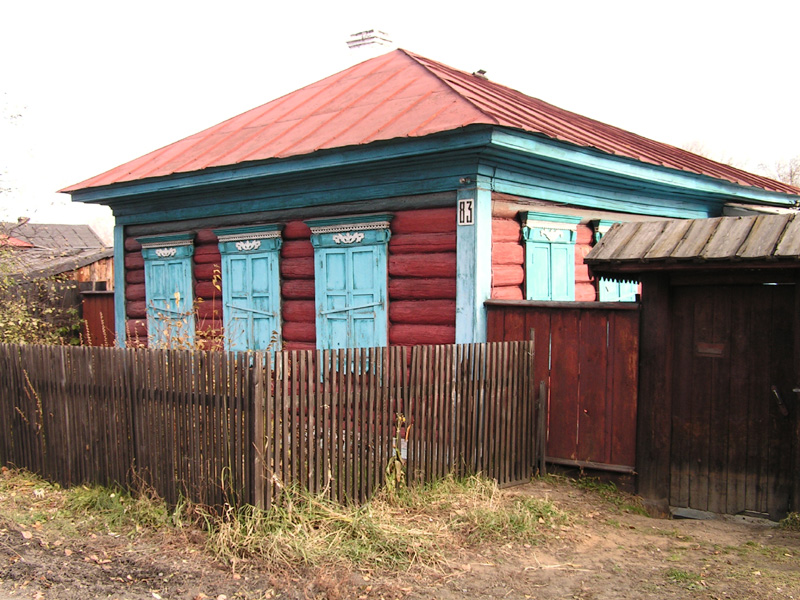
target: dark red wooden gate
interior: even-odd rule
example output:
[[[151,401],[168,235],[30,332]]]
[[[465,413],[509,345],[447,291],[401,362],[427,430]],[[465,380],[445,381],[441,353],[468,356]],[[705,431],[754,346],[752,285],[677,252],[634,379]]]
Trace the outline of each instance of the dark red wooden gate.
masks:
[[[488,314],[487,341],[505,341],[534,339],[536,352],[534,372],[538,380],[546,380],[549,393],[547,446],[547,462],[632,473],[635,465],[639,332],[639,311],[636,303],[491,301],[486,303]]]
[[[91,291],[82,293],[83,297],[82,304],[83,332],[82,330],[83,345],[92,346],[115,346],[115,326],[114,291]]]

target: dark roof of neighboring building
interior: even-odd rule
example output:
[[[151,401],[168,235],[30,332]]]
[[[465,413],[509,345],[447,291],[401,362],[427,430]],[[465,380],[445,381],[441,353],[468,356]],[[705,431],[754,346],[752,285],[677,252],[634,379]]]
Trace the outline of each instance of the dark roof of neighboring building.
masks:
[[[102,259],[113,256],[113,249],[106,247],[89,225],[43,224],[26,222],[10,223],[0,222],[0,237],[4,236],[22,243],[9,243],[7,251],[0,250],[7,272],[33,277],[44,277],[72,271]]]
[[[796,213],[785,214],[710,218],[706,219],[645,221],[617,224],[612,227],[585,258],[585,262],[594,268],[607,268],[636,266],[646,270],[649,265],[676,265],[684,263],[760,262],[788,260],[797,261],[800,257],[800,216]]]
[[[476,124],[496,125],[521,130],[609,154],[729,181],[737,184],[790,194],[800,194],[800,189],[731,167],[681,149],[646,138],[557,107],[476,75],[466,73],[404,50],[397,50],[364,62],[99,175],[61,190],[65,192],[249,162],[308,154],[320,150],[361,145],[380,140],[417,137],[454,130]]]

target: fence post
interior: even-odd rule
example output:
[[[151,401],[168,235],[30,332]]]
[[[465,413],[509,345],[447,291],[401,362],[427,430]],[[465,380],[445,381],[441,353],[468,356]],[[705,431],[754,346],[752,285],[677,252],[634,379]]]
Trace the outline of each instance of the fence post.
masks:
[[[265,478],[264,443],[265,436],[264,407],[264,353],[256,351],[254,362],[254,392],[252,397],[254,421],[254,448],[253,491],[255,498],[255,506],[260,509],[265,508],[264,499]]]
[[[537,449],[537,464],[540,475],[546,475],[546,464],[545,457],[546,453],[547,415],[547,385],[546,381],[542,380],[539,386],[539,392],[537,406],[537,437],[536,441]]]

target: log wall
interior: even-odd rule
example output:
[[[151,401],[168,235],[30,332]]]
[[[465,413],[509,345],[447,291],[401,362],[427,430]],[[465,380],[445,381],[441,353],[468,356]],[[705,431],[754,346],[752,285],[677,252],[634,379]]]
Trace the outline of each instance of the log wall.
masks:
[[[456,221],[455,208],[435,208],[395,212],[391,225],[392,234],[388,249],[389,345],[446,344],[455,343],[456,281]],[[310,241],[311,230],[300,220],[287,223],[283,230],[283,239],[280,256],[282,332],[285,350],[315,349],[316,345],[315,293],[314,278],[314,251]],[[194,288],[197,317],[197,338],[205,349],[220,349],[223,341],[221,261],[217,238],[210,228],[196,231],[193,261]],[[127,336],[131,345],[146,346],[147,340],[144,262],[141,253],[141,245],[131,236],[125,243]]]

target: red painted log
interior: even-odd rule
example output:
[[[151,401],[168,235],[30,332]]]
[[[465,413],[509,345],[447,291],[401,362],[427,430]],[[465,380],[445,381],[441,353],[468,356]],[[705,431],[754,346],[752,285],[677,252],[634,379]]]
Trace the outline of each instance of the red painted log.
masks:
[[[280,260],[280,270],[281,276],[285,279],[314,279],[314,263],[313,258],[288,258]]]
[[[455,343],[455,326],[420,325],[406,324],[400,324],[396,325],[391,325],[389,329],[389,344],[394,345],[446,344]]]
[[[522,265],[524,262],[524,248],[520,243],[504,242],[494,242],[492,245],[492,265]]]
[[[316,340],[316,332],[315,323],[296,322],[293,321],[289,322],[284,322],[282,329],[282,338],[287,341],[300,342],[305,342],[314,343]]]
[[[145,282],[145,273],[143,269],[130,269],[125,271],[125,278],[126,284],[136,284]]]
[[[141,249],[141,244],[133,237],[126,237],[124,245],[125,252],[139,252]]]
[[[500,287],[492,288],[491,293],[491,299],[516,300],[520,300],[524,299],[524,295],[521,286],[515,286],[513,287]]]
[[[210,281],[214,280],[215,276],[218,281],[221,276],[221,269],[220,264],[210,263],[202,263],[194,265],[194,275],[197,280],[203,280]]]
[[[307,342],[284,341],[284,348],[286,351],[299,350],[316,350],[316,344]]]
[[[198,317],[202,319],[223,319],[223,306],[221,301],[218,296],[217,301],[209,300],[198,301],[196,304],[196,312]]]
[[[133,269],[144,269],[144,261],[143,256],[139,253],[130,253],[125,255],[124,261],[126,270]]]
[[[455,278],[422,279],[408,278],[392,278],[389,282],[389,296],[391,300],[412,300],[435,299],[455,299],[456,295],[456,283]]]
[[[389,318],[391,323],[395,324],[402,323],[444,325],[455,326],[456,304],[454,300],[422,300],[420,301],[399,301],[391,302],[389,306]]]
[[[130,319],[142,319],[146,318],[146,301],[131,301],[126,303],[126,316]]]
[[[576,244],[592,244],[593,240],[593,229],[589,225],[585,224],[578,224],[577,229]]]
[[[522,266],[518,265],[498,265],[492,267],[492,286],[501,287],[508,286],[521,285],[524,280],[524,270]]]
[[[575,264],[583,264],[585,256],[592,250],[591,246],[584,244],[580,244],[575,246]]]
[[[132,284],[126,286],[125,295],[126,300],[129,301],[146,300],[146,291],[145,286],[142,282],[142,284]]]
[[[213,336],[223,336],[223,321],[220,319],[198,319],[196,323],[196,332],[206,336],[212,335]]]
[[[315,296],[315,286],[313,280],[283,280],[281,288],[281,293],[284,299],[307,299],[314,300]]]
[[[315,309],[315,302],[306,300],[287,300],[282,303],[281,309],[283,320],[288,321],[307,322],[314,323],[316,318]]]
[[[456,253],[436,253],[434,254],[410,254],[390,255],[388,262],[388,272],[391,277],[409,277],[428,278],[432,277],[455,278],[456,274]]]
[[[146,320],[138,319],[128,319],[126,322],[126,337],[137,337],[147,339],[148,335],[147,328],[147,324]]]
[[[309,240],[286,240],[282,242],[281,253],[281,259],[294,258],[313,257],[314,253],[313,247]]]
[[[194,242],[196,246],[204,245],[209,244],[218,244],[218,239],[211,229],[202,229],[197,231]]]
[[[583,264],[575,266],[575,282],[588,282],[592,280],[589,273],[589,269],[588,265]]]
[[[282,234],[283,240],[305,239],[309,239],[311,234],[310,228],[302,221],[292,221],[287,223],[283,230]]]
[[[492,222],[492,239],[493,243],[502,242],[521,242],[521,224],[514,219],[494,218]]]
[[[397,212],[391,222],[391,230],[393,234],[420,233],[440,233],[456,231],[456,208],[423,209]]]
[[[195,283],[195,298],[202,298],[206,300],[218,299],[222,297],[222,290],[217,288],[211,281],[199,281]]]
[[[576,282],[575,287],[575,301],[595,301],[597,297],[596,289],[592,283],[584,282]]]
[[[212,263],[221,264],[221,255],[217,246],[215,245],[205,245],[196,247],[194,248],[194,262],[197,264],[205,264]]]
[[[453,252],[456,250],[456,237],[455,233],[412,233],[410,234],[393,234],[389,242],[389,250],[390,254]]]

